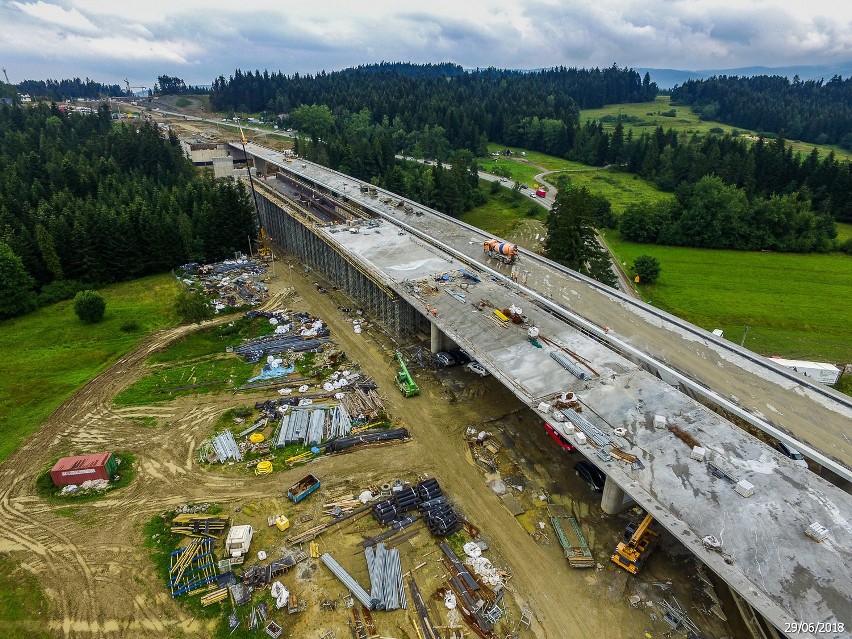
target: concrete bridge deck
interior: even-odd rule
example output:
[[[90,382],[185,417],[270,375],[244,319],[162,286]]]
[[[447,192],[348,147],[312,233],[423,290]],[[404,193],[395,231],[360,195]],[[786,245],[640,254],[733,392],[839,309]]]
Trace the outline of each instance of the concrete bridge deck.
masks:
[[[329,246],[361,263],[362,268],[425,315],[427,305],[438,312],[427,316],[441,331],[482,360],[492,373],[533,409],[559,392],[573,391],[584,406],[582,415],[642,463],[632,465],[615,458],[604,462],[590,443],[579,447],[581,451],[763,615],[781,632],[788,623],[804,621],[852,623],[852,520],[852,496],[793,463],[703,405],[643,369],[626,350],[643,347],[701,380],[706,374],[708,387],[719,381],[741,393],[740,405],[762,401],[772,408],[774,421],[814,430],[812,410],[817,410],[826,441],[835,443],[837,456],[849,460],[849,446],[842,436],[850,421],[845,403],[772,369],[764,372],[755,356],[724,349],[703,330],[665,321],[654,309],[645,309],[549,267],[544,260],[521,258],[517,283],[487,270],[508,269],[488,262],[481,251],[482,232],[462,228],[419,206],[423,216],[407,215],[394,209],[381,211],[385,221],[363,224],[356,234],[349,226],[315,228]],[[482,298],[497,307],[519,306],[545,336],[590,362],[590,379],[582,381],[569,374],[548,355],[552,347],[534,348],[519,326],[500,327],[473,305]],[[309,163],[280,163],[281,168],[375,210],[385,206],[359,191],[354,180]],[[654,426],[653,415],[662,415],[705,447],[712,462],[732,476],[753,483],[754,496],[740,497],[729,481],[712,474],[706,463],[690,459],[691,449],[674,431]],[[481,282],[467,287],[464,304],[445,290],[461,291],[462,276],[430,290],[436,276],[457,273],[461,257],[485,270]],[[616,343],[602,343],[600,326],[578,331],[579,322],[566,319],[573,311],[614,328]],[[830,538],[819,545],[804,536],[804,529],[816,520],[830,529]],[[722,553],[705,550],[700,540],[713,534],[723,542]],[[543,298],[571,308],[563,317],[536,297],[544,292]],[[251,144],[248,153],[271,162],[273,152]],[[850,634],[828,627],[810,636],[842,637]],[[684,363],[700,362],[697,374]]]

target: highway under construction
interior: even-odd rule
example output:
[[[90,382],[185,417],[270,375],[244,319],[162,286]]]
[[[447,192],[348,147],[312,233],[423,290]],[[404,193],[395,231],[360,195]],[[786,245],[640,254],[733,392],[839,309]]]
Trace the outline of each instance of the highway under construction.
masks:
[[[262,225],[276,244],[319,272],[355,299],[394,335],[429,333],[433,352],[457,345],[478,359],[495,377],[541,417],[583,435],[575,438],[579,451],[607,475],[602,507],[616,513],[634,500],[706,564],[767,622],[755,624],[756,633],[822,637],[848,637],[852,567],[852,498],[845,490],[781,456],[734,422],[747,423],[795,447],[835,475],[836,484],[852,479],[852,448],[847,433],[852,414],[850,398],[815,384],[727,341],[528,252],[509,265],[482,251],[490,235],[442,214],[313,163],[292,159],[257,144],[245,148],[261,179],[255,180]],[[804,534],[814,522],[828,529],[827,537],[819,543]],[[493,310],[512,309],[520,324],[501,319]],[[541,339],[530,340],[529,327],[536,327]],[[243,148],[231,147],[238,160]]]

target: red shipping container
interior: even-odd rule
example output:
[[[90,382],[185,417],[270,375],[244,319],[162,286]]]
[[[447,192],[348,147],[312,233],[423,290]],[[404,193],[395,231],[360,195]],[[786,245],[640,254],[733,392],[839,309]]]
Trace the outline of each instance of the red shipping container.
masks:
[[[116,470],[117,466],[112,453],[106,452],[61,458],[51,470],[51,477],[55,486],[61,486],[73,484],[80,484],[87,480],[102,479],[109,480],[112,473]]]

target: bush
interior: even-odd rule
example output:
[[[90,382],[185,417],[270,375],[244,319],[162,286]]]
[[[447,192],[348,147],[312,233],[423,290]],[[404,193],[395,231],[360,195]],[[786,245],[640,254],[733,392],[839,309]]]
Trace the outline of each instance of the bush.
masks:
[[[839,250],[849,255],[852,255],[852,237],[843,242],[838,245]]]
[[[185,98],[180,98],[175,101],[176,106],[181,108],[189,106],[191,104],[190,100],[189,100]]]
[[[121,324],[120,329],[122,332],[129,333],[138,331],[140,327],[136,320],[126,320]]]
[[[636,258],[632,267],[633,272],[639,279],[639,283],[644,284],[650,284],[657,280],[660,274],[661,269],[659,261],[652,256],[646,255],[641,255]]]
[[[199,323],[213,316],[213,309],[207,296],[201,290],[182,290],[178,295],[175,302],[175,312],[183,323]]]
[[[91,290],[85,290],[77,293],[74,298],[74,309],[75,313],[81,321],[88,323],[96,323],[102,320],[105,310],[106,303],[103,297],[95,291]]]
[[[38,295],[38,306],[45,306],[53,304],[57,302],[73,298],[79,292],[86,289],[92,285],[75,280],[56,280],[42,287],[41,291]]]

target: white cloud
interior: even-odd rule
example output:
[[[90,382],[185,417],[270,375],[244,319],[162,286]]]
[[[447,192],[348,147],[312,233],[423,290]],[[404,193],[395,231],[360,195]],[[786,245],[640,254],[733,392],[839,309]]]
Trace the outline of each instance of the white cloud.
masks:
[[[67,10],[55,4],[40,1],[34,3],[14,2],[10,3],[24,13],[42,22],[75,31],[87,33],[98,33],[98,27],[76,9],[72,8]]]
[[[762,65],[820,64],[852,60],[852,3],[832,0],[572,0],[429,0],[388,0],[242,4],[229,0],[118,0],[18,0],[0,3],[0,23],[4,24],[0,50],[7,67],[26,69],[27,77],[56,77],[54,67],[73,68],[75,61],[96,79],[98,67],[113,74],[123,64],[126,74],[144,85],[161,73],[180,76],[192,83],[208,83],[215,75],[229,75],[236,68],[308,73],[385,60],[428,62],[452,61],[466,66],[524,68],[559,65],[661,67],[696,69]]]

